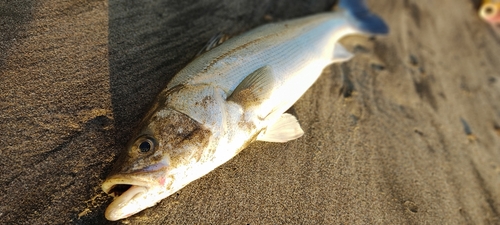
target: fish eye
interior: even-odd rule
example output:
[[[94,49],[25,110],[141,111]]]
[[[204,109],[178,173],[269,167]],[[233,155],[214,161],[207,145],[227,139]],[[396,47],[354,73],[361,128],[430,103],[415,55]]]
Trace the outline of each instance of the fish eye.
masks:
[[[154,145],[154,140],[150,138],[145,138],[138,146],[140,152],[144,153],[149,152],[149,151],[154,149],[155,143]]]

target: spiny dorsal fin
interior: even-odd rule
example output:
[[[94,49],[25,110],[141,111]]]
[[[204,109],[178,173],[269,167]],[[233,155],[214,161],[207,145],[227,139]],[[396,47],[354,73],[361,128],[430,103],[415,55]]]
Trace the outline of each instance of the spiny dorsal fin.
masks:
[[[237,86],[233,92],[226,100],[235,102],[244,107],[247,107],[252,105],[261,103],[264,100],[268,98],[272,93],[275,82],[272,69],[270,66],[263,66],[253,72],[249,75]]]
[[[207,43],[195,56],[195,58],[208,51],[220,45],[224,42],[229,39],[229,36],[225,34],[221,33],[218,33],[210,39]]]
[[[332,63],[344,62],[352,58],[354,55],[346,49],[345,48],[344,46],[339,43],[336,43],[334,47],[334,54],[332,59]]]
[[[258,135],[257,140],[261,141],[272,142],[285,142],[296,139],[302,136],[304,133],[297,120],[292,114],[284,113],[276,123],[269,126],[263,131]]]

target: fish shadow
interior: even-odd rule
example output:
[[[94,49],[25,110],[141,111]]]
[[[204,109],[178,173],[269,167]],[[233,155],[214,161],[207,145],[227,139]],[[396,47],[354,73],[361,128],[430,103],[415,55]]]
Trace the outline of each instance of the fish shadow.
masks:
[[[23,33],[27,31],[27,27],[33,20],[33,12],[32,10],[34,3],[32,0],[23,0],[21,1],[17,1],[16,4],[4,4],[0,5],[0,16],[1,22],[0,26],[2,34],[0,36],[0,72],[4,69],[5,64],[8,57],[9,50],[17,41],[22,38]]]

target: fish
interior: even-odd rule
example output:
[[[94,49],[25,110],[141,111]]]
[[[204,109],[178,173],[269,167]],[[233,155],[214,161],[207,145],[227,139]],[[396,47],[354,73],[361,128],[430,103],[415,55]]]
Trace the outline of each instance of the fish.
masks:
[[[152,206],[228,161],[254,141],[276,142],[281,143],[300,138],[304,133],[296,117],[286,112],[314,83],[327,65],[347,61],[354,56],[339,43],[340,38],[350,35],[386,35],[389,29],[385,22],[378,16],[370,12],[363,0],[340,0],[338,10],[286,21],[266,24],[235,37],[231,38],[203,53],[178,72],[155,99],[151,108],[140,122],[125,150],[118,158],[114,167],[102,185],[103,192],[116,196],[105,211],[105,217],[111,221],[123,219]]]
[[[493,26],[499,26],[500,24],[500,0],[484,0],[481,5],[479,11],[479,16],[486,22]]]

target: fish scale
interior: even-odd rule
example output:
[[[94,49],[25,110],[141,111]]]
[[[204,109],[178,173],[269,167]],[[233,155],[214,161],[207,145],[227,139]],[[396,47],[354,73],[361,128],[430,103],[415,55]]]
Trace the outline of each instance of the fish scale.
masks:
[[[272,98],[267,100],[269,106],[276,105],[276,102],[286,99],[288,104],[281,104],[281,109],[274,109],[276,113],[275,117],[287,110],[315,81],[319,76],[324,67],[333,61],[333,47],[340,37],[357,32],[349,28],[349,24],[345,18],[330,14],[322,14],[310,18],[305,21],[289,22],[285,23],[291,25],[277,24],[270,25],[265,27],[278,33],[292,33],[293,35],[275,35],[271,38],[278,40],[265,40],[271,43],[282,42],[269,48],[264,48],[258,42],[247,48],[234,51],[229,54],[220,46],[212,50],[221,55],[228,54],[225,58],[220,59],[221,62],[236,55],[241,55],[245,56],[243,60],[231,64],[230,68],[226,69],[219,78],[213,79],[214,74],[219,74],[213,70],[220,69],[207,70],[202,73],[198,71],[199,75],[191,79],[186,80],[185,82],[191,84],[209,83],[222,89],[227,93],[231,93],[238,84],[248,75],[248,71],[253,71],[265,65],[271,65],[275,73],[273,74],[278,82],[275,88],[275,93]],[[258,38],[261,32],[257,32],[248,35],[248,38]],[[314,25],[317,26],[313,29],[305,29],[311,26],[311,21],[315,21]],[[293,31],[289,31],[291,28],[302,32]],[[203,69],[206,65],[200,65]],[[283,36],[287,39],[282,40]],[[234,45],[241,44],[236,42]],[[190,72],[197,70],[191,69]]]
[[[273,24],[266,25],[250,32],[229,40],[197,58],[175,76],[168,85],[167,89],[172,87],[181,83],[191,82],[195,77],[196,83],[215,83],[225,90],[232,90],[248,73],[248,69],[257,69],[258,67],[250,67],[243,64],[248,63],[256,63],[255,66],[261,66],[263,61],[271,59],[283,59],[283,55],[276,57],[276,55],[268,55],[272,53],[280,52],[286,55],[290,47],[276,51],[278,47],[284,46],[283,43],[291,39],[290,44],[294,45],[293,39],[297,37],[303,36],[308,33],[302,30],[310,30],[316,28],[317,24],[331,17],[331,14],[321,14],[310,17],[305,20],[290,21],[286,22],[287,26],[283,23]],[[240,63],[232,66],[235,67],[240,65],[244,65],[242,72],[235,75],[233,68],[216,68],[216,70],[204,70],[211,65],[214,59],[218,59],[220,63],[231,57],[237,57],[243,59]],[[214,80],[214,73],[218,73],[221,75]],[[254,41],[252,45],[247,46],[252,40],[259,40]],[[246,46],[245,48],[241,48],[241,46]]]

